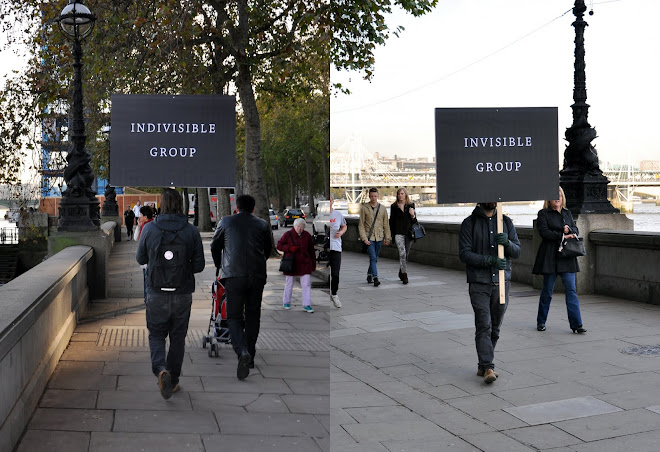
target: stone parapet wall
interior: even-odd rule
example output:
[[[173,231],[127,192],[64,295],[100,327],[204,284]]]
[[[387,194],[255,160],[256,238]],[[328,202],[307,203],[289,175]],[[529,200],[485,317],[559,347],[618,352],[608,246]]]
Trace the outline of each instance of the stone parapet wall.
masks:
[[[92,248],[85,246],[71,246],[0,288],[0,397],[0,450],[5,451],[13,450],[30,418],[62,354],[69,342],[80,315],[85,311],[89,298],[87,279],[93,254]]]
[[[588,232],[586,239],[588,243],[587,257],[578,258],[582,271],[578,275],[578,279],[589,277],[589,284],[583,283],[578,285],[578,293],[595,293],[660,305],[660,233],[619,230],[599,230]],[[460,223],[430,223],[422,222],[426,230],[427,236],[412,245],[409,261],[446,268],[463,270],[464,266],[460,261],[458,255],[458,237],[460,229]],[[516,226],[522,249],[521,257],[513,262],[512,281],[532,285],[536,288],[541,288],[543,277],[532,274],[532,269],[540,240],[537,231],[531,227]],[[343,250],[359,252],[361,247],[357,227],[359,221],[355,218],[347,218],[348,229],[343,238]],[[394,246],[381,248],[381,257],[398,260],[398,253]],[[619,218],[609,214],[608,219],[620,224]],[[561,280],[557,281],[556,291],[563,291]],[[365,255],[365,277],[369,258]],[[582,229],[587,229],[579,223]]]

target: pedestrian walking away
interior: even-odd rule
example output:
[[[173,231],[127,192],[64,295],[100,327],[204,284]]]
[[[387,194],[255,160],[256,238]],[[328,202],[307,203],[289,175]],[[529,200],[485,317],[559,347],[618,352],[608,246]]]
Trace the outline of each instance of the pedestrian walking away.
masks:
[[[358,225],[360,240],[366,245],[369,258],[369,266],[367,272],[367,283],[373,283],[374,287],[378,287],[380,283],[378,276],[377,262],[382,245],[388,246],[391,241],[391,234],[388,219],[387,210],[378,201],[378,190],[375,188],[369,188],[369,203],[362,203],[360,211],[360,217]]]
[[[133,228],[136,218],[134,213],[129,204],[124,212],[124,220],[127,232],[128,240],[131,240],[133,235]]]
[[[267,278],[266,263],[272,248],[272,238],[270,226],[266,221],[253,215],[256,200],[250,195],[241,195],[236,200],[237,214],[223,217],[216,229],[211,245],[212,256],[216,268],[221,268],[221,280],[225,288],[227,303],[227,322],[233,348],[238,358],[237,379],[244,380],[249,374],[249,369],[253,368],[260,325],[261,307],[264,287]]]
[[[521,247],[513,222],[508,216],[503,216],[503,233],[497,233],[496,202],[478,203],[471,215],[462,222],[459,235],[459,258],[466,266],[467,281],[469,285],[469,293],[475,317],[475,342],[478,358],[478,367],[477,376],[483,377],[486,383],[491,383],[497,379],[498,375],[494,370],[494,351],[497,343],[502,322],[508,305],[511,274],[511,259],[520,257]],[[500,304],[499,270],[505,270],[505,303]],[[504,258],[498,258],[497,248],[500,244],[504,246]]]
[[[168,399],[180,389],[179,383],[185,351],[185,340],[188,328],[195,282],[194,274],[203,271],[205,262],[200,232],[187,221],[182,209],[182,198],[176,190],[166,188],[161,195],[162,212],[158,219],[145,225],[137,248],[136,259],[140,265],[147,265],[146,288],[146,320],[149,333],[149,343],[152,371],[158,378],[158,384],[163,398]],[[170,349],[166,351],[166,340],[169,336]]]
[[[339,279],[341,265],[342,247],[342,237],[347,230],[347,223],[342,213],[333,209],[334,198],[331,194],[330,198],[329,239],[330,244],[329,259],[331,282],[331,301],[336,308],[341,308],[342,305],[338,295]]]
[[[395,202],[391,205],[389,222],[391,234],[394,240],[398,250],[400,267],[398,275],[403,284],[408,284],[408,271],[407,266],[412,240],[410,233],[411,226],[416,219],[415,206],[412,202],[406,189],[402,187],[398,189],[396,194],[397,198]]]
[[[140,210],[142,206],[140,200],[138,200],[133,208],[133,210],[136,220],[136,226],[138,221],[141,215]]]
[[[305,230],[306,221],[301,218],[294,220],[293,228],[286,232],[280,239],[277,245],[277,249],[287,254],[293,254],[294,258],[294,267],[292,272],[284,272],[286,280],[283,297],[283,305],[284,309],[291,309],[292,294],[295,277],[299,277],[302,290],[302,300],[303,310],[308,313],[313,313],[314,311],[311,305],[311,275],[316,267],[316,258],[313,240],[312,236]]]
[[[152,207],[148,206],[142,206],[140,209],[140,215],[134,236],[134,238],[137,242],[140,238],[143,230],[146,224],[150,223],[154,220]],[[144,297],[146,303],[147,295],[147,265],[141,265],[143,272],[143,279]]]
[[[538,212],[536,227],[542,240],[538,250],[532,272],[543,276],[543,286],[540,297],[537,318],[537,331],[546,331],[546,322],[552,298],[553,291],[557,276],[561,277],[565,290],[565,299],[570,329],[575,333],[584,334],[587,330],[583,328],[578,297],[576,289],[576,273],[580,271],[576,257],[562,257],[557,250],[564,239],[576,238],[579,232],[571,213],[566,207],[566,201],[563,189],[559,187],[559,198],[555,200],[545,200],[543,209]]]

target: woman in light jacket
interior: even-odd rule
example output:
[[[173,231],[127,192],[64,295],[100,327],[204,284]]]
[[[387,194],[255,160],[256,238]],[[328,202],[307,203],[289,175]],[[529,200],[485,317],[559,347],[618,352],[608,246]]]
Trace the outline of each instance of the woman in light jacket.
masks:
[[[396,196],[397,196],[396,202],[391,205],[389,222],[391,234],[397,247],[399,255],[400,267],[398,275],[403,284],[408,284],[407,264],[412,242],[410,235],[410,229],[416,217],[415,210],[415,206],[410,199],[407,190],[402,187],[397,190]]]
[[[293,228],[286,232],[280,239],[277,244],[277,249],[285,253],[294,255],[294,270],[290,273],[284,273],[286,280],[283,298],[283,307],[287,310],[291,308],[291,300],[294,281],[296,276],[299,276],[302,290],[302,298],[303,310],[309,313],[313,313],[314,311],[311,305],[311,273],[316,269],[316,258],[312,236],[308,232],[304,230],[306,223],[304,219],[300,218],[294,221]]]
[[[546,331],[545,325],[557,276],[561,276],[565,289],[566,305],[570,327],[574,333],[582,334],[587,332],[583,327],[576,289],[576,273],[580,271],[576,257],[567,258],[559,255],[558,250],[561,242],[566,238],[577,238],[578,230],[570,211],[566,207],[566,202],[564,192],[560,186],[559,191],[559,199],[545,201],[544,208],[538,212],[536,227],[543,241],[538,250],[533,268],[533,274],[543,275],[543,287],[540,297],[537,318],[537,331]]]

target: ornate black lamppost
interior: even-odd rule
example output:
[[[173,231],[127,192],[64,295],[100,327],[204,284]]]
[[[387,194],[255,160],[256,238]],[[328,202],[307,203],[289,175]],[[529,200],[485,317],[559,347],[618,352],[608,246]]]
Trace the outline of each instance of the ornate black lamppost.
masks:
[[[563,168],[560,172],[560,183],[566,195],[567,207],[573,214],[588,213],[616,213],[620,211],[613,207],[607,198],[607,186],[609,181],[603,174],[599,166],[597,154],[591,142],[596,136],[596,131],[588,122],[588,109],[586,89],[584,34],[585,28],[588,24],[582,19],[586,8],[584,0],[576,0],[572,11],[577,19],[573,23],[576,32],[575,45],[574,82],[574,103],[571,107],[573,111],[573,125],[566,130],[565,137],[569,143],[564,153]]]
[[[85,5],[75,0],[70,0],[68,4],[57,19],[63,34],[73,41],[74,73],[72,113],[72,126],[69,134],[71,143],[66,160],[67,165],[64,171],[64,179],[67,187],[62,194],[62,199],[59,209],[58,231],[89,231],[98,230],[100,225],[99,204],[94,192],[91,188],[95,176],[90,165],[91,158],[85,147],[86,140],[83,113],[83,105],[81,64],[82,54],[81,40],[90,34],[93,28],[96,18]]]

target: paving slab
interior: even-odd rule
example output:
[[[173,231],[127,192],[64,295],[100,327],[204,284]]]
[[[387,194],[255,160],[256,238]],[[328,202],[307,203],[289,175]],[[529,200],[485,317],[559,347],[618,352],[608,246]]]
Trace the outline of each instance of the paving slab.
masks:
[[[113,426],[113,411],[109,410],[81,409],[38,408],[29,424],[28,429],[33,430],[78,431],[83,432],[100,431],[110,431]]]
[[[581,397],[534,404],[517,407],[505,408],[503,410],[531,425],[535,425],[561,421],[571,419],[601,415],[622,411],[621,409],[596,398],[589,396]]]
[[[583,441],[553,425],[547,424],[506,430],[505,434],[523,444],[539,450],[551,449],[561,447],[573,446],[577,444],[583,444]]]
[[[205,450],[202,440],[201,435],[195,434],[146,433],[92,432],[89,450],[91,452],[112,452],[120,450],[123,452],[141,452],[153,450],[160,452],[204,452]]]
[[[278,452],[282,451],[293,452],[320,452],[324,450],[317,443],[314,439],[303,437],[259,436],[255,436],[224,434],[218,435],[202,435],[202,439],[204,444],[204,451],[209,452],[217,451],[218,452],[234,451],[247,452]]]
[[[327,431],[322,425],[313,415],[301,414],[289,414],[247,413],[243,415],[226,416],[221,412],[216,412],[216,416],[220,428],[220,432],[243,435],[279,435],[286,431],[286,436],[298,436],[321,437],[327,436]]]
[[[125,410],[119,409],[115,411],[115,421],[113,429],[114,432],[155,433],[218,433],[218,425],[214,417],[205,412],[185,411],[147,410]]]
[[[494,432],[486,432],[461,436],[463,440],[475,446],[480,450],[516,452],[530,452],[536,450],[536,449],[527,446],[500,432],[492,431]]]
[[[644,409],[622,411],[614,413],[569,420],[554,423],[557,427],[584,441],[593,441],[610,438],[633,435],[639,433],[656,430],[660,424],[660,414]]]
[[[35,430],[28,430],[22,439],[20,445],[16,448],[16,452],[32,452],[36,451],[51,452],[87,452],[89,447],[90,439],[90,433],[86,432],[56,431],[33,429]]]
[[[40,406],[46,408],[85,408],[89,409],[98,407],[96,405],[98,391],[76,390],[47,389],[41,399]]]

